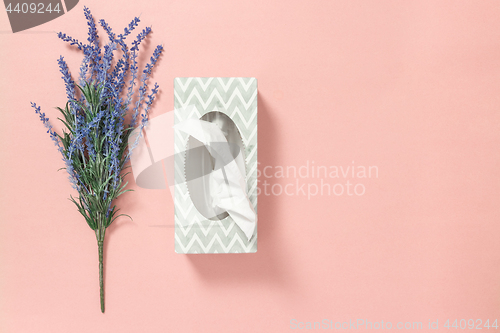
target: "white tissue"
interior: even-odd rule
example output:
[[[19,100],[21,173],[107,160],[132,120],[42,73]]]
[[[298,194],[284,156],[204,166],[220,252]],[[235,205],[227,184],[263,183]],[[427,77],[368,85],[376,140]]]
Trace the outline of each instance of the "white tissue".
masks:
[[[237,225],[244,233],[250,241],[256,227],[257,217],[253,207],[247,195],[245,176],[245,164],[241,151],[235,159],[232,154],[228,143],[222,131],[216,124],[202,120],[196,119],[186,119],[173,127],[193,137],[197,140],[203,143],[215,161],[213,171],[208,175],[210,178],[210,191],[212,207],[216,215],[227,212]]]

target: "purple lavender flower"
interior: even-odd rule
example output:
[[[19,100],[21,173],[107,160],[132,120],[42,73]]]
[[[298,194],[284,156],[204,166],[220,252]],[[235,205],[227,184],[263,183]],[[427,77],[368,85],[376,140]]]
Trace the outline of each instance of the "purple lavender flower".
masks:
[[[60,144],[56,134],[53,130],[52,126],[49,120],[45,115],[46,114],[41,112],[41,107],[37,106],[36,103],[31,102],[31,106],[35,109],[35,113],[39,115],[40,119],[44,125],[47,129],[47,133],[49,133],[54,143],[57,147],[60,147]]]
[[[115,41],[116,37],[116,35],[112,32],[112,28],[108,25],[104,19],[101,19],[99,22],[100,24],[108,35],[110,42],[111,42]]]
[[[144,128],[149,118],[149,111],[157,93],[158,93],[159,86],[156,82],[154,86],[150,95],[148,95],[148,99],[146,102],[146,107],[143,115],[142,116],[141,124],[141,128]]]
[[[73,113],[77,111],[78,107],[76,103],[75,102],[76,99],[75,94],[75,84],[72,78],[66,63],[62,55],[58,60],[60,71],[63,76],[61,78],[64,80],[65,84],[68,101],[69,101],[72,107],[72,111]]]
[[[130,64],[131,78],[129,83],[129,87],[125,104],[125,107],[128,107],[132,99],[133,90],[135,85],[135,81],[137,77],[138,70],[137,61],[137,51],[138,53],[140,43],[147,37],[151,31],[151,27],[147,27],[140,32],[132,43],[133,45],[130,50],[132,54],[131,57],[131,66]],[[134,121],[133,125],[136,123]],[[135,115],[135,109],[134,112]]]
[[[63,148],[60,144],[59,136],[55,133],[51,124],[49,120],[45,115],[45,113],[42,113],[40,107],[36,105],[36,103],[31,102],[31,106],[35,109],[35,113],[39,115],[40,119],[44,125],[47,129],[47,133],[49,133],[51,138],[58,149],[59,152],[61,152],[69,177],[69,181],[74,189],[78,189],[77,180],[76,182],[75,174],[72,163],[65,153]]]
[[[116,43],[112,42],[108,43],[110,44],[105,45],[104,49],[105,49],[103,58],[102,59],[103,61],[98,68],[97,73],[97,82],[100,83],[104,83],[107,89],[103,89],[104,94],[106,94],[112,82],[107,81],[108,70],[110,69],[113,56],[113,53],[116,48]]]
[[[124,33],[119,35],[118,38],[121,40],[125,39],[137,26],[140,21],[141,20],[137,17],[136,17],[129,23],[128,27],[125,27],[124,29]]]
[[[129,191],[125,189],[123,169],[135,145],[128,147],[128,139],[137,122],[140,113],[141,119],[139,126],[140,131],[146,126],[151,108],[159,89],[156,83],[148,96],[148,81],[163,49],[161,45],[156,48],[149,62],[142,72],[138,89],[134,89],[139,71],[137,59],[140,43],[152,32],[150,27],[144,28],[131,43],[130,48],[124,40],[138,27],[140,20],[136,17],[123,29],[123,33],[117,35],[105,20],[99,20],[100,24],[107,34],[109,41],[101,48],[95,21],[89,9],[84,6],[84,14],[87,21],[88,31],[87,43],[83,43],[63,33],[59,33],[58,37],[83,52],[83,59],[79,69],[78,86],[74,81],[63,57],[58,58],[59,68],[65,85],[67,102],[65,108],[57,108],[62,114],[61,120],[66,127],[61,136],[54,131],[48,119],[36,104],[32,105],[61,154],[72,185],[78,192],[78,198],[70,197],[90,227],[96,234],[99,250],[101,301],[101,311],[104,312],[104,301],[102,271],[103,256],[102,255],[105,230],[118,216],[114,199],[123,193]],[[131,111],[129,109],[134,93],[138,94],[137,101]],[[132,112],[132,121],[126,125],[125,117],[128,112]]]
[[[59,38],[65,41],[70,43],[70,45],[75,45],[77,46],[79,50],[81,50],[85,47],[84,46],[82,43],[75,39],[61,32],[60,32],[57,34]]]
[[[138,115],[139,115],[140,108],[143,104],[147,89],[147,82],[151,74],[152,69],[158,60],[163,50],[162,45],[158,45],[150,59],[150,62],[146,66],[143,72],[141,79],[141,85],[139,89],[139,98],[137,102],[133,111],[131,122],[131,126],[134,127],[136,124]]]
[[[79,79],[79,83],[82,87],[83,86],[87,80],[87,75],[89,67],[90,60],[91,54],[91,48],[87,46],[83,47],[84,58],[82,61],[80,68]]]
[[[94,19],[90,11],[87,7],[84,7],[84,13],[87,20],[88,30],[89,30],[87,39],[89,43],[88,45],[91,49],[91,57],[93,65],[92,77],[97,75],[101,59],[101,50],[99,46],[99,39]]]

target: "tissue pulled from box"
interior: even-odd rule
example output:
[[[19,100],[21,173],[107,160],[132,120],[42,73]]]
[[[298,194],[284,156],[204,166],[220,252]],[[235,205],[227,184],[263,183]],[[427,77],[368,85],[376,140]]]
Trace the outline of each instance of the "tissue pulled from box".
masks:
[[[247,194],[245,176],[245,162],[241,151],[234,157],[224,134],[219,126],[214,123],[198,119],[191,118],[183,121],[174,126],[174,128],[191,136],[202,143],[207,149],[214,160],[213,169],[208,175],[209,179],[210,195],[211,203],[215,216],[227,212],[236,224],[244,233],[249,241],[255,230],[257,220],[257,216]],[[190,221],[184,221],[188,225]]]

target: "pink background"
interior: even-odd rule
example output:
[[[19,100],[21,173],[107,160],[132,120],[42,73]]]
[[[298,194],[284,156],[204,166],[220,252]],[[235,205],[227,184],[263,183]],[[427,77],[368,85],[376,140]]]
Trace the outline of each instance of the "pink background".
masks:
[[[438,320],[441,330],[446,319],[500,319],[500,152],[500,2],[496,0],[334,1],[112,1],[80,1],[77,7],[60,18],[23,33],[11,34],[6,13],[0,10],[0,88],[2,123],[0,214],[0,331],[7,332],[278,332],[290,330],[290,321],[346,321],[360,319],[397,322]],[[63,53],[76,74],[81,56],[47,31],[62,31],[82,40],[86,39],[86,26],[82,10],[85,3],[98,19],[104,18],[117,30],[126,25],[134,15],[141,15],[142,26],[154,26],[145,54],[149,56],[156,44],[163,43],[166,50],[152,79],[159,82],[162,92],[151,116],[173,109],[173,78],[179,76],[253,76],[259,80],[259,158],[261,170],[265,165],[299,166],[314,160],[316,165],[377,165],[380,177],[366,181],[366,195],[359,197],[337,196],[259,196],[259,249],[255,255],[179,255],[174,252],[174,228],[150,227],[159,224],[172,225],[174,208],[168,190],[145,190],[137,188],[120,200],[120,207],[135,220],[119,219],[108,229],[105,256],[106,314],[99,313],[97,245],[94,235],[67,197],[72,192],[64,171],[56,172],[64,164],[28,102],[36,101],[53,121],[57,115],[53,107],[65,104],[65,91],[55,60]],[[271,179],[272,184],[285,184],[295,179]]]

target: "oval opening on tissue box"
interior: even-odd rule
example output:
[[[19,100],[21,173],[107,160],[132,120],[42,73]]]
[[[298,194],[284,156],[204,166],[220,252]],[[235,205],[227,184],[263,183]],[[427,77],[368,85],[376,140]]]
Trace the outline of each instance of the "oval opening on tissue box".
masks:
[[[196,209],[206,218],[212,220],[222,220],[229,216],[227,212],[223,212],[218,214],[213,210],[210,192],[210,174],[214,166],[214,159],[202,142],[190,136],[187,142],[184,170],[189,195]],[[229,145],[231,152],[234,159],[240,152],[245,162],[245,150],[241,135],[236,125],[230,117],[223,113],[218,111],[213,111],[205,114],[200,119],[217,124],[224,134]],[[244,176],[246,179],[246,172]]]

